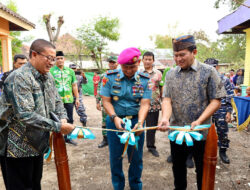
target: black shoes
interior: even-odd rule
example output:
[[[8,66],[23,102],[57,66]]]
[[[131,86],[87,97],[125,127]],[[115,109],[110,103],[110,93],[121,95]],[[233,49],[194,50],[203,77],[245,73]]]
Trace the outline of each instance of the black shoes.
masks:
[[[172,163],[172,156],[170,156],[172,155],[168,156],[167,161],[168,163]]]
[[[65,139],[65,143],[70,144],[76,146],[77,146],[77,143],[71,139],[67,138],[63,138]]]
[[[186,167],[189,168],[194,168],[194,163],[192,158],[192,154],[189,154],[186,161]]]
[[[107,137],[105,136],[104,135],[103,140],[98,146],[98,148],[102,148],[108,145]]]
[[[226,164],[230,164],[230,161],[227,155],[226,156],[226,151],[227,150],[223,149],[219,151],[219,155],[221,160],[222,160],[222,162]]]
[[[154,148],[148,148],[148,150],[153,156],[158,157],[159,157],[159,155],[158,151]]]

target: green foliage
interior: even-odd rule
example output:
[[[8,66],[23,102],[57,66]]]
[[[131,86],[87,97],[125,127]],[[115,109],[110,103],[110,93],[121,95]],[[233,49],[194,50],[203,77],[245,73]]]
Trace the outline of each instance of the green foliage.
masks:
[[[119,40],[120,35],[118,31],[119,23],[119,19],[115,18],[103,17],[100,16],[92,22],[88,24],[85,24],[81,27],[77,29],[77,38],[86,48],[86,53],[91,56],[91,58],[95,61],[96,65],[99,70],[103,69],[102,60],[102,55],[105,54],[106,48],[107,50],[108,41],[115,41]]]
[[[149,51],[144,49],[143,49],[139,47],[138,49],[140,50],[141,54],[141,56],[143,56],[145,52]]]
[[[19,31],[13,31],[15,32],[10,32],[10,36],[14,37],[13,38],[11,42],[12,48],[12,55],[14,55],[21,52],[22,42],[21,38],[20,40],[19,38],[21,34]],[[15,12],[17,12],[17,7],[16,3],[12,0],[8,0],[6,5],[7,7],[8,8]],[[2,65],[2,47],[0,42],[0,62]]]
[[[220,8],[221,5],[228,5],[231,11],[235,10],[246,0],[216,0],[214,4],[215,9],[216,8]]]
[[[166,49],[171,48],[172,48],[172,39],[177,37],[183,35],[182,33],[178,31],[178,23],[177,23],[173,25],[168,25],[167,33],[169,34],[165,35],[160,35],[158,34],[154,36],[150,36],[150,39],[153,40],[154,40],[156,47],[157,48],[163,49],[168,48]]]
[[[236,70],[236,69],[243,68],[244,66],[245,52],[246,42],[245,35],[243,34],[235,34],[231,35],[224,35],[223,38],[212,44],[213,49],[215,47],[219,49],[220,50],[217,54],[218,59],[222,62],[227,63],[232,63],[231,69],[232,68]],[[221,5],[226,5],[229,7],[230,11],[236,10],[242,3],[243,5],[245,0],[216,0],[214,4],[215,9],[216,8],[221,8]]]
[[[6,4],[7,8],[8,8],[14,12],[18,12],[18,9],[15,1],[11,0],[8,0]]]
[[[115,41],[119,40],[120,35],[118,31],[119,21],[119,19],[117,18],[111,19],[108,17],[98,17],[98,19],[96,19],[95,26],[95,31],[102,36],[102,37],[112,41]]]
[[[163,36],[164,35],[156,35],[155,42],[156,47],[161,49],[166,48],[172,48],[172,37],[171,37],[167,35]]]
[[[234,35],[224,35],[223,38],[217,41],[217,45],[221,52],[219,56],[219,59],[224,62],[239,62],[245,59],[245,52],[246,42],[245,35],[240,34]]]
[[[206,58],[210,58],[212,57],[217,59],[222,63],[230,63],[232,68],[237,69],[241,68],[244,65],[245,51],[246,42],[245,35],[239,34],[237,35],[225,35],[220,39],[215,42],[210,42],[209,45],[205,45],[200,43],[197,43],[197,47],[198,51],[197,58],[200,61],[204,62]]]
[[[10,34],[13,38],[11,42],[12,48],[12,55],[14,56],[16,54],[21,53],[21,49],[23,41],[20,39],[19,38],[21,34],[21,32],[19,31],[12,31],[14,32],[10,32]]]
[[[203,62],[208,58],[214,58],[218,59],[221,63],[230,63],[232,64],[232,68],[236,69],[241,68],[244,64],[245,52],[246,42],[245,35],[243,34],[227,35],[223,35],[222,38],[214,42],[211,41],[208,36],[204,31],[201,30],[199,31],[188,32],[193,35],[194,35],[196,42],[198,53],[196,57],[199,61]],[[159,48],[172,48],[172,44],[171,39],[168,35],[164,36],[160,36],[160,38],[156,38],[155,45]],[[170,43],[171,41],[171,45],[170,47]]]

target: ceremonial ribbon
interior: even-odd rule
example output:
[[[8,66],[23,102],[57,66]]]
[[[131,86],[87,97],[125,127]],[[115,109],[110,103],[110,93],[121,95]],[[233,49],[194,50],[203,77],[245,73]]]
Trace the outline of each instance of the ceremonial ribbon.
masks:
[[[52,142],[53,134],[52,132],[50,135],[49,143],[50,145],[49,144],[49,149],[47,153],[45,154],[44,158],[46,161],[50,161],[52,156],[52,152],[51,154],[52,150],[52,144],[53,140]]]
[[[191,131],[191,126],[189,125],[185,125],[184,127],[176,126],[171,126],[169,127],[175,131],[170,132],[170,135],[169,133],[168,138],[172,141],[173,141],[177,142],[175,143],[180,145],[183,144],[183,140],[185,139],[186,145],[189,146],[193,146],[193,137],[196,141],[200,141],[203,137],[204,136],[200,133],[196,131],[198,130],[202,130],[210,128],[211,125],[210,124],[204,125],[195,126],[194,130],[197,130],[195,131]],[[179,131],[180,128],[186,129],[186,131]]]
[[[120,142],[123,144],[125,144],[124,150],[122,156],[123,157],[124,157],[126,152],[127,152],[128,145],[135,146],[136,149],[138,149],[138,142],[140,138],[139,136],[135,136],[135,134],[136,133],[132,132],[131,128],[132,124],[131,120],[126,118],[123,118],[123,121],[125,125],[125,127],[126,133],[125,131],[122,135],[118,135],[118,132],[117,134],[120,139]]]
[[[95,139],[95,135],[88,129],[86,129],[82,127],[76,127],[70,135],[68,135],[66,136],[70,139],[78,139],[76,138],[83,139]]]
[[[70,135],[67,135],[68,139],[95,139],[95,135],[88,129],[81,127],[76,127],[72,132]],[[46,161],[50,161],[52,156],[52,143],[53,133],[51,133],[49,142],[50,146],[48,151],[45,155],[44,157]]]

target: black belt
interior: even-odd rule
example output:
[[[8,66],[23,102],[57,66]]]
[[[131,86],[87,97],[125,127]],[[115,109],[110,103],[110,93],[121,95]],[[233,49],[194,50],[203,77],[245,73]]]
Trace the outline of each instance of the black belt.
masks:
[[[138,115],[118,115],[119,118],[122,118],[133,119],[138,117]]]

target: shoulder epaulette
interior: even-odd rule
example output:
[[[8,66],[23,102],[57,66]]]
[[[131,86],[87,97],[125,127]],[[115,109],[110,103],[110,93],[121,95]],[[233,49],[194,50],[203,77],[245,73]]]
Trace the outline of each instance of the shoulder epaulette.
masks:
[[[146,78],[150,78],[149,74],[148,73],[140,72],[139,71],[139,75]]]
[[[117,69],[113,70],[109,70],[105,73],[108,75],[115,74],[119,72],[119,70]]]

